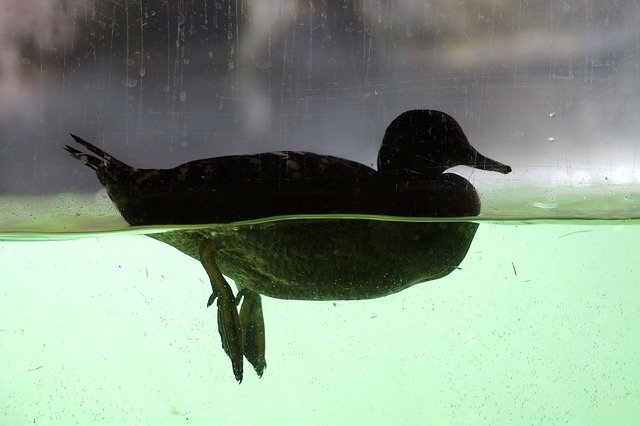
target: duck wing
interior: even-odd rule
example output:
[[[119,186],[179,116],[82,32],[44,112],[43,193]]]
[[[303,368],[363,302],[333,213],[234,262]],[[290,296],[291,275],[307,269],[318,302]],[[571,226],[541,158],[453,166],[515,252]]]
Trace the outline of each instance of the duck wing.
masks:
[[[248,155],[227,156],[193,161],[161,172],[166,175],[162,180],[166,182],[172,181],[181,186],[181,191],[192,192],[212,192],[273,193],[308,193],[330,191],[353,191],[364,185],[372,183],[376,170],[356,162],[332,156],[320,155],[307,152],[280,151]],[[154,173],[148,173],[149,177],[154,177]]]

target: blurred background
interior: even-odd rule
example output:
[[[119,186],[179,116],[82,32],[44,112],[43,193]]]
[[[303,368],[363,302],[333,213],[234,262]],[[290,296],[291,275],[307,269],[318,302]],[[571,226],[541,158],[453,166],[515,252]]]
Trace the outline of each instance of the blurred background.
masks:
[[[640,120],[640,11],[637,1],[570,0],[550,2],[479,0],[473,2],[352,0],[175,0],[120,1],[86,0],[4,0],[0,12],[0,195],[31,195],[94,192],[101,188],[93,173],[60,149],[70,141],[69,132],[76,133],[130,164],[139,167],[170,167],[199,158],[274,150],[303,150],[340,156],[372,165],[386,127],[399,113],[416,108],[441,109],[458,119],[473,145],[484,154],[511,165],[515,171],[507,176],[462,169],[458,171],[486,190],[564,187],[580,192],[594,186],[624,186],[627,198],[640,180],[637,151]],[[551,195],[540,193],[527,204],[547,213],[557,204]],[[638,202],[627,207],[637,212]]]

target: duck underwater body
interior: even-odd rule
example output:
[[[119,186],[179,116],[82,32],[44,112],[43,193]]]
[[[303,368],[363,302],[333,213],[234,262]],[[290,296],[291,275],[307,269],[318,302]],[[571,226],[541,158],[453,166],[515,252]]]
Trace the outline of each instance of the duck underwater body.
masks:
[[[68,153],[92,169],[129,225],[183,225],[232,223],[214,228],[171,231],[148,236],[166,243],[201,262],[211,281],[212,291],[207,307],[216,302],[218,323],[223,349],[230,358],[235,377],[240,383],[243,375],[243,357],[250,362],[260,377],[265,369],[265,330],[260,295],[286,299],[311,300],[348,300],[376,298],[395,293],[415,284],[444,277],[456,269],[466,255],[478,225],[472,222],[410,222],[364,219],[320,218],[270,221],[256,224],[232,224],[237,222],[283,215],[363,214],[408,217],[470,217],[480,214],[480,200],[474,187],[466,179],[445,170],[460,165],[507,174],[512,168],[481,155],[469,143],[460,125],[448,113],[432,110],[412,110],[399,115],[387,128],[378,155],[378,170],[337,157],[297,152],[275,152],[195,160],[170,169],[140,169],[131,167],[77,136],[71,136],[90,153],[65,145]],[[222,274],[235,280],[238,291],[236,296]]]

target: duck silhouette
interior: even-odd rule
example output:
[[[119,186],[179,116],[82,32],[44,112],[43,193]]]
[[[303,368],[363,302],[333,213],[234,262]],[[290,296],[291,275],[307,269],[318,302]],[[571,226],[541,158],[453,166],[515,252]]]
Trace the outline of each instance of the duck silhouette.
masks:
[[[201,262],[211,281],[212,291],[207,306],[217,302],[218,327],[224,351],[229,356],[236,379],[240,382],[243,376],[243,357],[249,361],[260,377],[265,369],[265,330],[260,295],[286,299],[317,300],[347,300],[383,297],[419,283],[443,277],[455,270],[465,257],[478,225],[472,222],[410,222],[364,219],[298,219],[249,224],[212,225],[284,215],[355,214],[442,218],[476,216],[480,211],[480,201],[476,190],[465,178],[444,171],[454,166],[462,165],[505,174],[511,171],[510,167],[482,155],[470,145],[460,125],[447,113],[431,110],[414,110],[403,113],[388,126],[378,156],[378,170],[337,157],[290,151],[219,157],[193,161],[170,169],[140,169],[131,167],[79,137],[72,134],[73,139],[91,153],[85,153],[67,145],[66,150],[93,170],[126,221],[132,225],[211,224],[211,229],[180,230],[148,235],[170,245]],[[234,294],[222,273],[234,279],[239,293]]]

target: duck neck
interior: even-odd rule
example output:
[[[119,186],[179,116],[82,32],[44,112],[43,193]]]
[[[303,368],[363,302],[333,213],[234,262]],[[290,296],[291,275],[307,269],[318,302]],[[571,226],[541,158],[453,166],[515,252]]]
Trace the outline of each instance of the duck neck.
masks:
[[[442,173],[438,173],[435,175],[432,173],[427,173],[423,170],[417,170],[406,168],[396,168],[392,169],[384,169],[379,171],[379,174],[382,179],[386,181],[408,181],[429,180],[435,178]]]
[[[440,166],[410,154],[406,154],[393,150],[387,150],[381,149],[378,159],[378,169],[380,176],[385,179],[400,180],[419,180],[432,179],[436,178],[443,173],[444,169]]]

